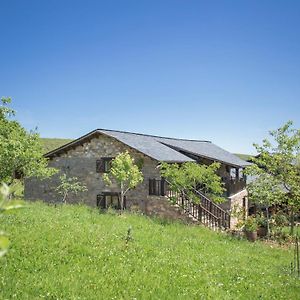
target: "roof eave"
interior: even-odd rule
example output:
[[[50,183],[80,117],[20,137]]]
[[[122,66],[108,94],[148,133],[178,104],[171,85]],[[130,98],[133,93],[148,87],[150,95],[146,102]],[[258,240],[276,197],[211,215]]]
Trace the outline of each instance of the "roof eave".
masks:
[[[59,147],[44,154],[44,157],[49,158],[50,158],[55,155],[63,151],[76,145],[86,139],[89,138],[97,133],[99,133],[98,130],[94,130],[70,142]]]
[[[172,146],[174,145],[169,145],[166,143],[161,142],[165,145],[171,148],[173,147],[179,150],[184,151],[193,155],[204,158],[214,161],[216,161],[225,164],[235,167],[243,167],[243,168],[249,165],[250,164],[245,161],[245,164],[236,164],[229,162],[224,161],[216,158],[203,155],[201,155],[197,153],[190,151],[180,147]]]

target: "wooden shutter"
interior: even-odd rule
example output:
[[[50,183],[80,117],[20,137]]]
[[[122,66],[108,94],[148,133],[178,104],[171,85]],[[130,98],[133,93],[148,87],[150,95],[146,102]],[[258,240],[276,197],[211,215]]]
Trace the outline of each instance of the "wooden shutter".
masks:
[[[164,178],[161,178],[160,185],[161,185],[160,188],[160,194],[161,196],[165,196],[166,194],[166,182]]]
[[[105,169],[105,165],[108,163],[110,164],[113,158],[111,157],[102,157],[102,158],[96,161],[96,172],[99,173],[104,173],[110,171]],[[110,169],[110,168],[111,167],[107,168]]]
[[[97,196],[97,206],[100,208],[105,209],[106,207],[106,199],[105,195],[101,194],[100,194],[98,195]]]
[[[153,187],[153,179],[149,179],[149,195],[153,195],[154,190]]]
[[[96,172],[98,173],[102,173],[106,170],[103,169],[105,168],[104,161],[103,159],[100,159],[96,161]]]

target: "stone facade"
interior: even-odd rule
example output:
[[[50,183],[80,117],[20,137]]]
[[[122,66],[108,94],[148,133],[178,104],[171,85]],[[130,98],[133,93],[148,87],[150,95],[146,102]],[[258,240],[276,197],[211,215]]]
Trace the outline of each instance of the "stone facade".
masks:
[[[126,196],[126,207],[137,209],[149,215],[154,215],[161,216],[172,219],[180,219],[185,221],[192,220],[179,209],[169,203],[165,197],[149,195],[149,179],[161,179],[157,161],[120,142],[113,138],[100,133],[99,135],[88,140],[66,151],[51,157],[49,161],[49,166],[58,169],[60,172],[49,179],[43,180],[32,178],[25,180],[25,198],[28,200],[42,200],[53,203],[58,202],[61,197],[55,190],[59,183],[59,176],[64,173],[71,177],[77,177],[80,182],[87,186],[88,191],[75,195],[69,195],[68,203],[77,203],[82,202],[91,206],[97,206],[97,195],[106,192],[118,192],[117,186],[106,186],[102,179],[102,173],[96,172],[96,161],[104,157],[114,157],[127,150],[136,162],[142,162],[142,171],[144,178],[143,182],[137,186],[134,190],[129,191]],[[246,191],[245,190],[227,199],[229,200],[221,205],[225,210],[230,210],[236,205],[242,206]],[[222,177],[229,176],[226,166],[222,164],[219,172]],[[231,225],[234,226],[237,220],[231,218]],[[202,161],[199,163],[212,163],[208,161]]]
[[[149,179],[161,179],[159,171],[157,167],[158,162],[143,154],[110,137],[104,135],[100,135],[59,155],[52,157],[49,161],[49,166],[58,169],[60,172],[49,179],[43,180],[32,178],[25,180],[25,199],[30,200],[42,200],[52,203],[58,202],[61,197],[55,190],[59,183],[59,176],[64,173],[71,177],[77,177],[80,182],[87,186],[88,191],[74,195],[69,195],[68,203],[77,203],[82,202],[91,206],[96,206],[97,202],[97,195],[106,192],[118,192],[117,186],[108,186],[102,181],[102,173],[96,173],[96,161],[102,157],[114,157],[127,150],[136,162],[142,162],[142,171],[144,178],[143,182],[137,186],[134,190],[129,191],[126,195],[126,205],[129,209],[133,207],[148,214],[162,216],[170,218],[188,219],[175,207],[170,205],[165,197],[149,196]]]
[[[243,189],[243,190],[229,197],[227,201],[221,204],[220,206],[224,209],[231,212],[235,211],[239,211],[243,208],[247,214],[248,202],[248,194],[246,189]],[[230,223],[230,229],[234,229],[239,220],[235,214],[231,214]]]

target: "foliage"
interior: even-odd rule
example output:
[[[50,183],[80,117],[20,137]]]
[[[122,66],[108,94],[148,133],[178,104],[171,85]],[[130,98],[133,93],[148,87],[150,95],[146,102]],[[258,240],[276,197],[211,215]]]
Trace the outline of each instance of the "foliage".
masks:
[[[1,98],[2,105],[0,105],[0,182],[4,182],[8,184],[12,183],[14,176],[16,172],[26,177],[34,176],[41,177],[48,177],[54,174],[57,170],[47,167],[47,159],[43,157],[43,151],[38,133],[34,131],[28,132],[15,120],[11,119],[16,113],[8,106],[11,102],[11,98]]]
[[[290,121],[278,129],[270,132],[271,140],[264,139],[262,145],[254,144],[255,147],[259,155],[253,159],[254,164],[247,169],[247,174],[254,175],[264,178],[268,177],[268,181],[263,189],[265,192],[273,181],[275,185],[271,190],[272,192],[276,186],[278,191],[278,186],[285,190],[285,197],[281,197],[279,202],[282,204],[287,204],[291,217],[291,232],[293,232],[294,220],[294,212],[300,209],[300,170],[297,162],[300,152],[300,131],[292,128],[293,123]],[[277,198],[274,194],[274,201]],[[271,198],[268,195],[268,202]]]
[[[284,212],[280,211],[271,216],[270,222],[271,232],[271,238],[275,240],[280,243],[289,242],[291,242],[292,238],[292,235],[286,230],[285,230],[287,225],[288,227],[289,221],[287,216]]]
[[[272,216],[272,221],[273,221],[272,223],[277,227],[284,227],[288,225],[288,219],[286,215],[282,212],[280,212],[276,213],[276,214]]]
[[[262,227],[267,228],[268,224],[268,220],[264,215],[262,212],[257,214],[255,215],[257,216],[255,216],[258,227]]]
[[[6,184],[2,184],[0,188],[0,215],[8,211],[9,211],[23,207],[22,202],[18,200],[12,200],[11,196],[13,192],[17,191],[19,187],[16,183],[10,187],[9,188]],[[9,240],[5,232],[1,231],[0,232],[0,257],[1,257],[6,254],[7,251],[9,246]]]
[[[266,220],[267,236],[269,237],[270,233],[269,218],[270,220],[269,211],[269,207],[273,205],[281,203],[285,198],[285,194],[281,184],[275,177],[271,175],[260,169],[257,165],[253,165],[248,169],[254,170],[256,174],[260,175],[254,180],[247,185],[249,200],[253,203],[265,206],[266,214]],[[255,169],[258,168],[258,170]]]
[[[249,200],[253,203],[269,207],[272,205],[281,203],[285,198],[285,194],[281,185],[279,181],[273,176],[261,170],[257,170],[256,173],[260,175],[254,180],[247,185],[247,189],[249,194]],[[251,169],[258,167],[254,165],[249,168],[253,168]]]
[[[17,211],[7,216],[1,226],[9,233],[13,243],[13,251],[9,251],[0,264],[0,299],[167,299],[298,299],[300,291],[299,280],[290,274],[290,262],[293,256],[292,251],[269,246],[259,241],[254,244],[211,231],[201,226],[188,226],[177,222],[161,224],[147,217],[128,213],[112,215],[98,213],[98,210],[79,205],[50,206],[46,204],[36,202],[28,205],[27,209],[21,212]],[[133,226],[134,238],[127,246],[124,239],[129,226]]]
[[[271,236],[273,240],[274,240],[280,244],[285,244],[294,242],[293,241],[293,236],[291,236],[289,231],[286,231],[282,228],[284,227],[274,227],[272,230],[272,236]]]
[[[130,241],[134,240],[133,239],[132,234],[132,228],[130,225],[127,231],[127,234],[125,238],[125,241],[127,245]]]
[[[251,232],[255,232],[257,230],[258,226],[258,224],[255,217],[251,216],[249,216],[249,218],[248,216],[244,222],[244,227],[245,231]]]
[[[161,163],[161,175],[167,179],[170,183],[170,188],[174,191],[179,192],[183,191],[196,201],[198,201],[198,197],[195,196],[195,191],[197,190],[203,193],[212,199],[215,203],[220,203],[224,201],[224,198],[220,196],[224,193],[224,189],[221,177],[217,175],[217,171],[220,167],[220,163],[213,163],[209,165],[198,164],[192,162],[188,162],[181,165],[175,164]]]
[[[69,194],[78,194],[79,192],[83,192],[87,191],[87,187],[79,182],[77,177],[68,177],[66,176],[68,175],[64,174],[59,177],[60,179],[60,184],[56,189],[56,190],[59,194],[63,196],[62,200],[63,204],[67,202],[67,198]]]
[[[246,212],[245,208],[241,207],[242,206],[238,204],[234,204],[230,212],[231,217],[236,218],[237,220],[236,229],[242,229],[244,226],[244,222],[246,218]]]
[[[117,183],[119,187],[120,191],[120,205],[121,211],[124,207],[124,197],[128,191],[134,188],[143,181],[143,175],[138,166],[134,162],[134,160],[127,151],[117,155],[115,159],[113,159],[111,163],[111,167],[109,173],[103,174],[103,178],[106,184],[111,185],[113,181]]]

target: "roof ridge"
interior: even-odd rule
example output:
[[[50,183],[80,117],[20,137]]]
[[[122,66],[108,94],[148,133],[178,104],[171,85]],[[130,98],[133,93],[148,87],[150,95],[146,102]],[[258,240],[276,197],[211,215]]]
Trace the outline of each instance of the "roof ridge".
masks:
[[[190,139],[178,138],[167,137],[155,135],[141,133],[125,131],[109,129],[99,128],[98,127],[97,131],[106,131],[115,132],[131,134],[143,136],[147,136],[151,137],[167,139],[174,140],[191,141],[197,142],[212,143],[211,141],[205,140]]]

